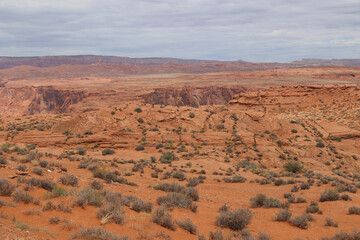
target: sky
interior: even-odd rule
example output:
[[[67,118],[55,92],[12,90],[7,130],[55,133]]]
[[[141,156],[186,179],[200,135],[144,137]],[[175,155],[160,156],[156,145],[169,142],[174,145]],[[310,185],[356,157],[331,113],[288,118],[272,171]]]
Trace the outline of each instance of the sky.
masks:
[[[360,58],[360,0],[150,0],[37,0],[0,0],[0,56],[35,56],[58,55],[103,55],[137,57],[170,57],[190,59],[241,60],[256,62],[288,62],[307,58],[338,59]]]

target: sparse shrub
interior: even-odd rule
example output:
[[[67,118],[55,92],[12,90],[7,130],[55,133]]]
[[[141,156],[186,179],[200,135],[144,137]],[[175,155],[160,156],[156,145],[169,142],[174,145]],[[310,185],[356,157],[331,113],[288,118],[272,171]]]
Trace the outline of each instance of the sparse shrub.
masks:
[[[85,186],[77,195],[77,197],[74,203],[74,204],[83,208],[85,208],[86,205],[93,205],[98,207],[102,205],[102,201],[103,199],[100,193],[90,188],[86,187]]]
[[[31,208],[30,208],[25,211],[24,212],[25,215],[36,215],[40,216],[42,213],[42,211],[37,209]]]
[[[256,196],[250,199],[250,203],[252,208],[256,208],[261,207],[264,205],[264,200],[265,202],[266,196],[263,194],[257,194]]]
[[[228,211],[229,209],[229,207],[225,204],[223,204],[219,209],[220,212],[224,211]]]
[[[331,218],[327,217],[326,220],[325,226],[336,227],[338,227],[338,223],[333,221]]]
[[[296,216],[292,218],[291,218],[289,222],[293,225],[299,228],[303,229],[307,229],[309,226],[309,222],[307,216],[303,215],[299,215],[301,216]]]
[[[130,238],[126,236],[119,236],[112,233],[100,227],[93,227],[89,228],[83,228],[71,236],[71,239],[76,239],[101,240],[130,240]]]
[[[151,202],[146,202],[140,199],[136,199],[135,202],[134,200],[131,206],[131,209],[137,212],[145,212],[149,213],[151,212],[153,207],[153,203]]]
[[[298,192],[299,190],[299,186],[298,185],[294,185],[291,189],[291,192]]]
[[[306,213],[318,213],[322,212],[320,210],[317,202],[311,201],[311,202],[310,206],[307,206],[306,209]]]
[[[14,191],[15,190],[15,186],[8,180],[4,178],[0,178],[0,195],[3,196],[11,196],[11,195]]]
[[[139,118],[136,120],[140,123],[144,123],[144,122],[143,118]]]
[[[172,177],[180,180],[181,181],[182,181],[186,179],[185,174],[181,171],[177,171],[173,173],[172,176]]]
[[[115,151],[111,149],[105,149],[102,151],[102,155],[104,156],[107,155],[111,155],[115,154]]]
[[[270,235],[266,233],[260,232],[258,236],[257,240],[271,240],[271,236]]]
[[[172,192],[167,195],[158,197],[157,199],[157,203],[160,205],[162,205],[168,207],[175,207],[175,206],[183,208],[189,208],[193,200],[192,199],[189,195],[182,193],[174,192]]]
[[[161,163],[168,164],[177,159],[176,158],[176,157],[174,153],[168,152],[164,152],[166,153],[163,153],[159,159],[159,160]]]
[[[102,190],[104,186],[105,185],[100,182],[101,181],[96,180],[92,180],[91,183],[91,188],[97,190]]]
[[[101,219],[101,224],[111,223],[113,222],[120,225],[124,224],[125,220],[125,211],[119,206],[115,204],[106,204],[103,208],[99,209],[96,215],[97,215],[97,217]]]
[[[48,166],[48,162],[44,160],[41,160],[39,163],[39,164],[42,168],[46,168]]]
[[[43,170],[40,168],[35,167],[35,169],[34,167],[32,173],[37,174],[35,175],[43,176]]]
[[[77,154],[82,156],[86,154],[87,150],[87,149],[80,147],[78,148],[77,149]]]
[[[298,162],[294,161],[290,161],[286,163],[285,163],[283,167],[284,167],[285,170],[289,172],[296,173],[301,172],[303,170],[303,166],[301,166]]]
[[[56,210],[57,208],[56,204],[55,203],[51,201],[47,201],[43,207],[43,211],[49,211]]]
[[[267,208],[280,208],[282,205],[281,201],[279,199],[271,197],[267,197],[264,202],[264,207]]]
[[[280,200],[272,197],[267,197],[263,194],[257,194],[256,196],[250,199],[250,203],[252,208],[256,208],[264,206],[264,207],[269,208],[278,208],[282,206],[282,204]]]
[[[209,239],[212,240],[224,240],[223,233],[222,235],[222,231],[221,229],[217,229],[215,232],[211,232],[210,230],[209,235]]]
[[[235,183],[244,183],[246,180],[247,179],[238,174],[237,174],[235,175],[230,179],[231,178],[226,178],[222,179],[226,182]]]
[[[237,210],[233,211],[225,211],[220,213],[220,214],[216,219],[216,224],[222,227],[230,228],[232,230],[241,230],[247,227],[247,226],[250,222],[253,215],[251,211],[248,209],[238,208]]]
[[[76,176],[72,175],[66,175],[61,177],[60,178],[60,182],[64,185],[70,185],[74,187],[76,187],[78,184],[78,178]]]
[[[68,195],[68,191],[64,188],[59,186],[55,186],[51,192],[46,194],[45,197],[48,198],[54,198],[59,197],[66,196]]]
[[[195,234],[194,235],[197,233],[197,229],[196,225],[193,224],[190,218],[187,218],[183,221],[176,221],[177,224],[183,229],[187,231],[191,234]]]
[[[7,161],[5,157],[0,157],[0,164],[6,165],[7,163]],[[1,154],[0,153],[0,155],[1,155]]]
[[[286,222],[290,220],[292,215],[291,211],[287,209],[282,209],[278,211],[275,218],[275,221],[282,221]]]
[[[308,189],[310,189],[310,184],[306,182],[304,182],[300,184],[300,188],[303,190]]]
[[[318,141],[320,142],[317,142],[316,147],[322,148],[326,146],[325,145],[322,141]]]
[[[157,209],[156,210],[154,215],[153,213],[152,220],[153,222],[161,226],[171,230],[174,231],[176,230],[176,227],[171,215],[167,212],[167,208],[162,206]]]
[[[190,118],[194,118],[195,117],[195,113],[191,112],[190,111],[189,116]]]
[[[195,187],[199,184],[204,182],[203,180],[195,177],[196,178],[191,178],[189,179],[187,184],[185,185],[188,187]]]
[[[356,230],[355,229],[352,233],[340,232],[335,234],[335,236],[330,238],[323,238],[320,240],[356,240],[360,239],[360,231]]]
[[[34,202],[34,197],[28,193],[23,191],[19,189],[15,191],[12,195],[13,199],[16,203],[20,202],[24,202],[26,204]]]
[[[340,199],[339,193],[337,191],[330,189],[332,190],[326,190],[322,193],[321,194],[320,198],[320,202],[331,201],[336,201]]]
[[[52,224],[58,224],[60,222],[60,218],[56,217],[52,217],[49,219],[49,223]]]
[[[142,109],[140,108],[135,108],[134,111],[138,113],[141,113],[142,111]]]
[[[18,177],[18,182],[23,183],[25,183],[30,186],[34,186],[42,188],[48,191],[52,191],[55,188],[56,184],[57,183],[50,181],[52,180],[46,179],[35,178],[27,179],[22,177]]]
[[[341,200],[348,201],[352,200],[350,196],[347,194],[342,194],[340,197]]]
[[[28,168],[26,165],[21,164],[17,166],[17,170],[19,171],[26,172]]]
[[[360,207],[357,207],[353,206],[348,209],[348,213],[351,215],[360,215]]]
[[[141,151],[145,149],[143,145],[139,145],[134,149],[137,151]]]

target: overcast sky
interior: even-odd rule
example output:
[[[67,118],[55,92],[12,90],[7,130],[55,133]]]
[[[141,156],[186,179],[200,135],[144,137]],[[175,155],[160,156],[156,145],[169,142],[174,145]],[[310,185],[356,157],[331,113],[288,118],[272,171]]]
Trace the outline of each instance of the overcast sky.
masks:
[[[83,54],[109,55],[135,57],[171,57],[197,59],[264,61],[274,61],[285,62],[305,58],[360,58],[360,0],[150,0],[5,0],[0,0],[0,56],[78,55]]]

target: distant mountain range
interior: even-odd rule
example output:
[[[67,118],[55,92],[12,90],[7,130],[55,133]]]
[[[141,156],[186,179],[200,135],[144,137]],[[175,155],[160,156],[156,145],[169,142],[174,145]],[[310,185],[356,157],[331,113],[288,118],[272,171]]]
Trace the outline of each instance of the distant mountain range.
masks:
[[[75,65],[82,64],[108,63],[111,64],[129,64],[133,65],[156,66],[170,63],[178,65],[193,65],[197,66],[202,65],[225,65],[238,66],[240,71],[245,66],[251,65],[251,68],[258,69],[278,68],[297,67],[306,67],[329,66],[337,66],[360,67],[360,59],[305,59],[288,63],[254,63],[242,61],[227,61],[205,60],[188,59],[166,58],[133,58],[125,57],[107,56],[85,55],[78,55],[76,56],[54,56],[32,57],[0,57],[0,69],[5,69],[23,65],[37,67],[46,67],[67,64]]]

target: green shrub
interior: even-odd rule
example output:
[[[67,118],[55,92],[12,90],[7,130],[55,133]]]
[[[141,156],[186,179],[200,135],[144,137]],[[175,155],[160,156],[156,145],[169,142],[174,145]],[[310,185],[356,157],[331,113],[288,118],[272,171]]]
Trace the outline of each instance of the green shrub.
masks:
[[[140,151],[144,150],[145,149],[143,145],[138,145],[135,149],[135,150]]]
[[[111,155],[115,154],[115,151],[111,149],[106,149],[102,151],[102,155],[104,156],[107,155]]]
[[[141,113],[142,111],[142,109],[140,108],[135,108],[134,111],[138,113]]]
[[[283,167],[284,167],[285,170],[289,172],[296,173],[301,172],[303,170],[303,166],[301,166],[298,162],[294,161],[290,161],[286,163],[285,163]]]

